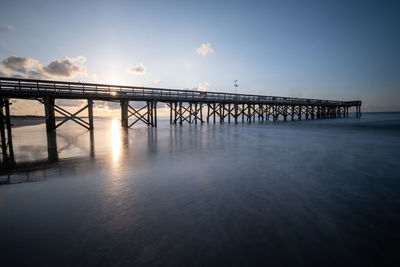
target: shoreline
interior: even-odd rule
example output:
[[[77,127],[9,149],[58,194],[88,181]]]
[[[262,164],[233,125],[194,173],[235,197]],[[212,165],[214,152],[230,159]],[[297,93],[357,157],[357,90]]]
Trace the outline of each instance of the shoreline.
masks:
[[[11,119],[11,123],[13,128],[28,126],[38,125],[43,123],[44,125],[45,121],[45,117],[29,117],[25,116],[17,117],[12,116]]]

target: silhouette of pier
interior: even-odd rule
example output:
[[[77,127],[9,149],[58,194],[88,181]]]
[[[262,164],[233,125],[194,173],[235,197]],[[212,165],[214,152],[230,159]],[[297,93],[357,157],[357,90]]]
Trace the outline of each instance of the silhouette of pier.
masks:
[[[251,122],[257,121],[300,120],[335,118],[345,118],[349,116],[349,109],[354,108],[356,117],[361,117],[361,101],[343,101],[299,98],[227,93],[143,87],[87,83],[24,79],[0,77],[0,124],[1,146],[3,157],[2,164],[13,160],[12,137],[10,115],[10,104],[9,100],[14,98],[38,101],[43,104],[46,118],[46,132],[52,132],[69,120],[73,121],[89,130],[94,130],[94,122],[93,105],[94,101],[104,101],[119,102],[121,109],[121,127],[130,128],[136,123],[141,122],[151,127],[157,127],[157,104],[164,103],[169,109],[170,124],[198,123]],[[87,104],[72,113],[54,103],[56,99],[71,99],[86,100]],[[56,124],[56,114],[61,115],[65,118]],[[145,103],[140,108],[130,103]],[[87,117],[80,114],[87,111]]]

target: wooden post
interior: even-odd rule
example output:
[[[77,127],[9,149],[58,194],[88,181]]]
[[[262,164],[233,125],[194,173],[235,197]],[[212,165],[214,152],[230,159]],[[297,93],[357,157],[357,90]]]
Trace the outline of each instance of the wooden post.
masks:
[[[193,112],[192,107],[192,103],[189,103],[189,124],[193,123],[192,122],[192,116]]]
[[[176,126],[177,122],[178,108],[178,104],[176,101],[174,104],[175,109],[174,116],[174,123]]]
[[[54,106],[55,102],[54,98],[45,97],[43,100],[45,109],[46,123],[46,127],[47,133],[56,129],[55,118],[55,113]]]
[[[255,122],[256,118],[256,108],[254,103],[252,106],[252,121]]]
[[[223,121],[223,114],[222,103],[219,103],[219,109],[220,123],[224,122]]]
[[[199,109],[200,107],[199,113],[200,111],[200,116],[201,124],[203,124],[203,117],[202,112],[203,108],[202,103],[199,103]]]
[[[229,102],[228,107],[229,111],[228,114],[228,123],[230,123],[231,117],[231,105]]]
[[[183,117],[182,110],[182,102],[179,102],[179,121],[180,119],[179,124],[182,125],[183,120],[182,115]]]
[[[195,124],[197,124],[198,110],[198,105],[199,104],[195,103]]]
[[[302,118],[301,119],[302,115],[302,107],[300,104],[298,114],[298,120],[301,120]]]
[[[274,123],[276,120],[276,105],[273,105],[272,108],[272,116]]]
[[[170,104],[170,124],[172,124],[172,109],[173,111],[172,105],[173,105],[171,101],[169,104]]]
[[[9,106],[11,105],[8,99],[4,99],[5,113],[5,120],[7,128],[7,142],[8,146],[9,158],[10,162],[14,162],[14,154],[13,150],[12,133],[11,126],[10,111]]]
[[[256,120],[256,107],[255,106],[257,105],[253,104],[252,107],[252,112],[253,122],[257,121]]]
[[[5,132],[5,123],[4,119],[5,113],[3,110],[4,110],[4,99],[2,98],[0,98],[0,126],[1,144],[3,158],[2,159],[2,164],[8,164],[9,160],[8,159],[7,146],[7,142]]]
[[[261,108],[261,112],[260,110],[262,122],[264,122],[264,114],[265,108],[264,110],[264,106],[262,103]]]
[[[210,109],[210,105],[211,104],[207,103],[207,123],[209,123]]]
[[[287,106],[283,106],[283,113],[284,121],[287,121],[287,110],[288,110]]]
[[[120,100],[121,110],[121,123],[122,127],[127,128],[128,128],[128,105],[129,101],[127,100]]]
[[[149,101],[147,102],[148,104],[148,118],[151,120],[148,120],[149,124],[149,126],[153,126],[152,127],[154,126],[153,116],[154,118],[153,113],[153,101]]]
[[[216,121],[216,105],[217,104],[213,103],[213,122],[215,125]]]
[[[247,116],[247,121],[250,121],[251,123],[251,104],[247,104],[247,111],[248,109]]]
[[[242,122],[244,122],[245,110],[245,104],[242,104],[242,113],[241,111],[242,115]]]
[[[88,99],[88,111],[89,125],[89,129],[92,130],[94,129],[93,116],[93,101],[92,99]]]
[[[306,109],[306,120],[310,119],[309,118],[309,107],[307,104]]]
[[[157,101],[154,101],[154,127],[157,127]]]
[[[234,105],[234,110],[235,116],[234,114],[235,122],[236,123],[237,123],[238,115],[238,105],[236,102]]]
[[[315,107],[313,106],[311,106],[311,119],[314,120],[315,118]]]

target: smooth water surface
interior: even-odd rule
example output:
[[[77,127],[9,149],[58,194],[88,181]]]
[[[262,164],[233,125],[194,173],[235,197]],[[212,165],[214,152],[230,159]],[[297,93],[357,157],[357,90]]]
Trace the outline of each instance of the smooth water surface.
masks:
[[[22,127],[13,129],[16,166],[11,174],[3,171],[0,188],[0,266],[25,266],[29,265],[52,266],[293,266],[399,266],[400,256],[400,113],[365,113],[361,119],[356,118],[270,123],[246,123],[170,126],[167,120],[162,121],[156,129],[143,126],[123,131],[118,119],[97,119],[93,134],[76,124],[68,123],[59,128],[55,135],[46,135],[45,124]]]

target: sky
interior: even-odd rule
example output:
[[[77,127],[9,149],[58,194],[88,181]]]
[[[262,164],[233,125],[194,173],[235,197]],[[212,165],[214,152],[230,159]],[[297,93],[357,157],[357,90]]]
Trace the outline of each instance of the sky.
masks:
[[[71,1],[36,1],[0,0],[0,75],[4,76],[108,83],[128,85],[225,92],[234,92],[233,80],[238,80],[238,93],[345,100],[363,100],[363,111],[400,111],[400,2],[396,1],[233,1]],[[15,101],[12,111],[16,114],[42,114],[43,107],[38,103],[27,106],[24,101]],[[98,104],[98,112],[104,112],[104,105]],[[106,106],[112,114],[116,113],[112,106]]]

